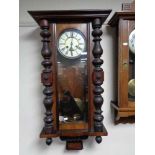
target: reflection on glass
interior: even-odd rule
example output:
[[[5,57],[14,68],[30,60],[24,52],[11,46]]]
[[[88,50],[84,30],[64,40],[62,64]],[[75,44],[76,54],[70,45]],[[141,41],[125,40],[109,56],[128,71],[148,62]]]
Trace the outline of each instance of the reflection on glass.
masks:
[[[128,97],[130,101],[134,101],[135,99],[135,52],[134,52],[130,50],[129,51],[129,74],[128,89]]]
[[[87,69],[87,53],[85,52],[82,53],[80,58],[74,59],[68,59],[64,57],[58,52],[57,53],[57,66],[58,74],[57,72],[58,78],[58,94],[59,114],[59,122],[62,123],[77,122],[86,122],[87,120],[88,101],[87,96],[88,98],[88,92]]]
[[[130,34],[129,35],[129,74],[128,89],[128,97],[130,101],[134,101],[135,99],[135,30],[132,30]]]

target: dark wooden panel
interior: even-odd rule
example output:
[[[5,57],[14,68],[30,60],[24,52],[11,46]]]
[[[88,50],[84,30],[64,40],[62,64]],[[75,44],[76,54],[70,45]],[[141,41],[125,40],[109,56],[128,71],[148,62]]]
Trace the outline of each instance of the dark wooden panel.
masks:
[[[68,21],[75,22],[89,22],[93,20],[95,18],[101,18],[101,19],[103,23],[111,12],[111,10],[55,10],[53,11],[28,11],[29,14],[33,17],[36,22],[40,25],[40,20],[42,19],[46,19],[50,22],[70,22]]]
[[[81,141],[77,141],[73,142],[71,141],[67,141],[66,144],[66,149],[69,150],[82,150],[83,148],[83,142]]]
[[[47,73],[43,71],[41,75],[41,82],[45,85],[47,85],[51,83],[52,84],[53,83],[53,79],[52,72],[48,73]]]
[[[88,54],[87,52],[88,57],[87,66],[88,66],[87,71],[88,69],[88,97],[89,101],[88,110],[88,127],[90,132],[94,127],[93,122],[94,105],[93,100],[93,89],[94,87],[92,81],[92,75],[91,77],[93,70],[92,62],[93,58],[93,55],[91,51],[92,51],[93,47],[93,38],[91,34],[92,32],[92,25],[93,24],[89,23],[87,25],[87,44]]]
[[[132,11],[128,12],[130,11],[126,12],[121,12],[123,11],[119,12],[115,12],[111,19],[109,20],[108,24],[111,26],[117,26],[119,21],[119,19],[130,20],[135,20],[135,12],[130,12]]]
[[[62,130],[81,130],[88,129],[88,123],[81,121],[76,122],[75,120],[75,122],[65,123],[59,123],[59,129]]]
[[[96,85],[102,85],[104,80],[104,73],[102,68],[99,69],[101,70],[94,70],[92,75],[93,77],[93,83]]]
[[[52,109],[53,117],[54,121],[53,119],[54,129],[57,130],[58,130],[58,123],[57,108],[57,84],[56,86],[57,82],[57,76],[56,78],[57,72],[57,63],[55,63],[56,61],[56,51],[55,53],[56,49],[55,43],[56,41],[56,24],[50,24],[50,26],[49,31],[51,32],[50,43],[49,45],[53,52],[52,53],[51,61],[52,63],[52,67],[51,65],[53,76],[52,75],[53,82],[53,86],[52,84],[53,90],[53,107]]]
[[[107,136],[108,134],[106,129],[103,125],[103,131],[101,132],[97,132],[93,130],[90,131],[86,130],[68,130],[56,131],[58,132],[51,134],[53,133],[49,134],[45,133],[45,130],[43,129],[40,135],[40,138],[49,138],[63,136],[73,137],[80,136]]]
[[[122,18],[119,22],[119,43],[118,60],[118,102],[120,107],[126,107],[126,103],[128,102],[128,88],[129,74],[128,76],[129,68],[129,52],[127,44],[128,44],[128,20],[123,20]]]

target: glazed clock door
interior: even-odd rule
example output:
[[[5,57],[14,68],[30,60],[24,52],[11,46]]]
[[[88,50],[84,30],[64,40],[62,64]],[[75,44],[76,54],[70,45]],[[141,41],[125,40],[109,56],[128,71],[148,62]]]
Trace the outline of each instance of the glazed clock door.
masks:
[[[86,24],[67,24],[63,23],[61,24],[57,24],[56,29],[58,35],[57,36],[57,52],[56,56],[57,62],[57,94],[58,112],[59,130],[67,130],[88,129],[88,89],[87,57],[87,51],[86,28]]]
[[[128,103],[129,107],[133,107],[135,103],[135,21],[130,20],[129,22],[128,20],[129,25],[129,29],[128,31],[129,37],[128,35],[129,51],[129,71],[128,75],[129,73],[128,89]]]

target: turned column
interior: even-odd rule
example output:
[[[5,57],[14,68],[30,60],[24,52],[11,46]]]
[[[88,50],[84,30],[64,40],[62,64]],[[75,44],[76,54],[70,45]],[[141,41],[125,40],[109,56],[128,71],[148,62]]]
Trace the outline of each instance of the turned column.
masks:
[[[44,68],[41,76],[42,82],[45,87],[43,91],[43,93],[45,96],[44,100],[43,102],[46,110],[45,115],[44,121],[45,125],[44,124],[44,129],[43,129],[46,134],[48,134],[53,133],[54,129],[53,128],[53,124],[52,107],[53,103],[52,98],[52,93],[53,95],[52,88],[52,70],[51,68],[52,64],[51,59],[52,53],[49,46],[49,42],[50,42],[49,38],[51,35],[49,31],[49,24],[47,20],[44,19],[40,21],[40,26],[42,30],[40,34],[42,38],[43,47],[42,48],[41,53],[44,59],[42,62],[42,64]],[[52,140],[51,138],[47,138],[46,140],[46,144],[48,145],[51,144]]]
[[[94,114],[94,131],[97,132],[102,132],[103,130],[103,117],[101,108],[103,103],[103,97],[101,95],[103,92],[104,91],[102,87],[101,86],[103,83],[104,77],[104,73],[102,68],[101,67],[102,63],[103,65],[103,60],[100,58],[103,52],[102,48],[100,44],[101,39],[100,37],[102,34],[102,30],[100,30],[101,26],[102,26],[102,22],[100,18],[96,18],[92,23],[93,32],[92,33],[94,45],[93,50],[92,52],[94,57],[93,62],[92,62],[94,67],[93,72],[93,77],[94,91],[93,89],[94,97],[94,105],[95,109]],[[102,137],[101,136],[97,136],[96,138],[96,142],[99,143],[102,141]]]

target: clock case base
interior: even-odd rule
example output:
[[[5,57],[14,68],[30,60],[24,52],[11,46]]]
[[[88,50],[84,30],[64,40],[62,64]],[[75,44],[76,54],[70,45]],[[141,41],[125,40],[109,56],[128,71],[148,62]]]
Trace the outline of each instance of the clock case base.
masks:
[[[135,107],[129,107],[123,108],[118,106],[117,103],[118,102],[112,101],[111,102],[111,108],[113,112],[114,110],[114,122],[115,124],[124,123],[124,124],[127,123],[135,123]]]
[[[46,144],[49,145],[52,143],[52,137],[53,138],[60,137],[60,140],[65,141],[66,141],[66,149],[69,150],[82,150],[83,148],[83,140],[89,139],[87,138],[90,136],[96,136],[96,140],[98,144],[99,143],[102,141],[102,137],[101,140],[99,137],[103,136],[107,136],[108,134],[108,133],[105,127],[103,125],[103,131],[101,132],[92,131],[84,130],[77,130],[79,131],[74,130],[70,131],[72,130],[66,131],[67,130],[61,131],[62,130],[58,131],[54,131],[50,133],[46,133],[46,129],[45,131],[44,127],[40,134],[40,138],[46,138]],[[47,142],[51,141],[50,143]]]

